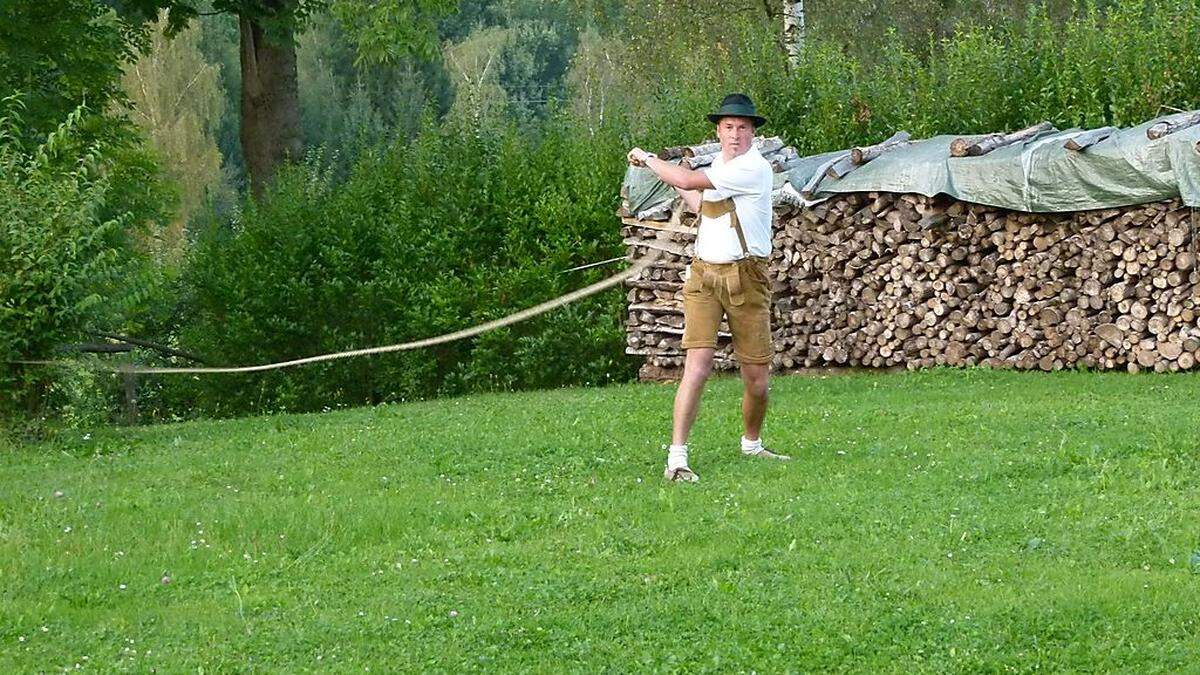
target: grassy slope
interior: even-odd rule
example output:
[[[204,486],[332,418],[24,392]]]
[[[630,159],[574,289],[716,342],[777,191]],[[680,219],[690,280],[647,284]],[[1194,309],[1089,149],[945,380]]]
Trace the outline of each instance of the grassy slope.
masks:
[[[118,669],[292,670],[312,668],[589,670],[667,669],[1028,670],[1039,668],[1187,670],[1200,661],[1200,576],[1191,558],[1200,545],[1199,379],[1193,376],[934,372],[899,375],[775,379],[767,440],[798,458],[786,466],[737,455],[739,384],[726,378],[711,384],[692,444],[700,485],[665,485],[660,476],[673,388],[647,385],[486,396],[340,412],[95,432],[89,439],[0,453],[0,666],[47,670],[79,663]]]

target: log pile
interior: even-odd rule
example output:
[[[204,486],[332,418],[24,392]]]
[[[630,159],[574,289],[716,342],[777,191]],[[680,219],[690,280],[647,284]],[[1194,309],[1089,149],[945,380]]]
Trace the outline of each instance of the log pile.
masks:
[[[1193,369],[1200,360],[1200,296],[1197,292],[1195,221],[1190,209],[1177,200],[1120,208],[1061,214],[1026,213],[919,195],[875,192],[843,194],[805,209],[777,190],[773,253],[770,264],[774,296],[772,318],[777,370],[822,367],[918,368],[939,365],[1054,370],[1079,366],[1100,369],[1171,371]],[[650,247],[665,252],[658,265],[628,281],[627,352],[644,357],[643,378],[671,377],[682,364],[681,272],[692,254],[695,216],[676,209],[670,222],[644,222],[625,217],[623,232],[630,256],[637,259]],[[733,368],[726,326],[722,326],[716,367]]]

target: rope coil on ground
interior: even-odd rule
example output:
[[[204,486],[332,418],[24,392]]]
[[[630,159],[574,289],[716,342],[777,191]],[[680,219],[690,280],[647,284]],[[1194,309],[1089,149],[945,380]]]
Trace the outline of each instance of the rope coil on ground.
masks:
[[[504,317],[469,328],[441,335],[410,342],[324,354],[285,361],[249,366],[205,367],[150,367],[127,364],[112,366],[99,366],[100,370],[132,374],[197,374],[248,373],[279,369],[319,362],[362,356],[412,350],[456,341],[520,322],[587,297],[617,285],[639,273],[655,262],[660,255],[659,251],[651,249],[646,256],[636,261],[627,269],[598,282]],[[50,360],[16,360],[9,363],[27,365],[58,365],[66,362]]]

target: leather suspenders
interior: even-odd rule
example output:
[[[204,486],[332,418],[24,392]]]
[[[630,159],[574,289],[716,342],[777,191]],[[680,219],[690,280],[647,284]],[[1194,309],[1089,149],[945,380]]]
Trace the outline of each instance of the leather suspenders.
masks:
[[[726,214],[730,215],[731,226],[736,232],[744,257],[750,258],[747,242],[736,211],[733,197],[728,197],[718,201],[704,201],[703,196],[703,190],[700,190],[700,212],[703,217],[716,218]]]

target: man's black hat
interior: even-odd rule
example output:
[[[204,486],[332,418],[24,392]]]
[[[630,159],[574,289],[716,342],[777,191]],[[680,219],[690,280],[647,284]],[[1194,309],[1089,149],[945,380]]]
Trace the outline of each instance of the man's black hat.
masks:
[[[757,128],[766,124],[766,118],[759,116],[753,103],[747,95],[740,93],[732,93],[725,96],[721,103],[720,107],[716,112],[708,114],[707,118],[714,123],[718,123],[721,118],[731,116],[750,118]]]

